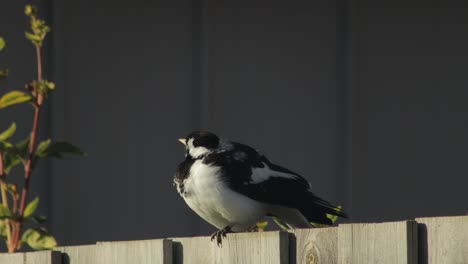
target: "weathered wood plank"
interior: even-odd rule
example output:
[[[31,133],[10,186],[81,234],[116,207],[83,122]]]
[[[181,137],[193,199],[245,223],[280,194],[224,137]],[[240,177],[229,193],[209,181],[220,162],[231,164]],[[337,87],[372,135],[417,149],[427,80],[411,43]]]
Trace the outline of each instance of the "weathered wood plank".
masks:
[[[338,227],[338,263],[343,264],[371,264],[375,263],[402,264],[417,264],[417,223],[414,221],[403,221],[401,222],[375,223],[363,224],[343,224]]]
[[[62,252],[62,264],[98,264],[97,257],[97,245],[82,245],[80,246],[75,246],[59,247],[53,250]]]
[[[334,264],[338,263],[338,227],[330,227],[328,228],[295,229],[290,232],[294,235],[290,239],[290,263],[305,264]]]
[[[60,252],[52,251],[38,251],[34,252],[30,252],[24,253],[24,264],[61,264],[61,254]]]
[[[1,253],[0,256],[0,264],[24,264],[24,253],[11,253],[13,254],[5,253]]]
[[[260,264],[284,264],[289,263],[288,232],[276,232],[248,233],[227,234],[227,238],[223,239],[222,247],[218,247],[215,242],[210,241],[210,237],[173,238],[174,244],[174,263],[178,264],[217,263],[243,263],[247,264],[251,263]]]
[[[128,241],[114,242],[97,242],[97,263],[102,264],[125,264],[129,263],[150,264],[172,264],[172,241],[165,239],[159,239],[155,240]]]
[[[468,216],[456,216],[452,217],[422,218],[417,218],[416,220],[419,224],[419,234],[420,256],[422,263],[435,264],[468,264]]]

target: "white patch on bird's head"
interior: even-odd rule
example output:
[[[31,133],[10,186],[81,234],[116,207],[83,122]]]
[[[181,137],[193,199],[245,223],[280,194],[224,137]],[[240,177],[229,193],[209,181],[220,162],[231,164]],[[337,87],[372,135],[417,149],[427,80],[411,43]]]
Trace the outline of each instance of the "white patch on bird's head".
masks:
[[[207,147],[199,146],[195,147],[193,143],[194,139],[192,138],[190,138],[186,143],[186,147],[188,151],[188,153],[191,157],[196,158],[212,153],[213,151],[206,148]]]
[[[214,152],[220,153],[230,151],[234,149],[234,147],[232,143],[228,141],[220,140],[220,142],[217,148],[215,149],[209,149],[205,147],[201,146],[199,146],[195,147],[193,143],[194,142],[194,138],[190,138],[186,143],[185,145],[189,155],[194,158],[198,158]]]

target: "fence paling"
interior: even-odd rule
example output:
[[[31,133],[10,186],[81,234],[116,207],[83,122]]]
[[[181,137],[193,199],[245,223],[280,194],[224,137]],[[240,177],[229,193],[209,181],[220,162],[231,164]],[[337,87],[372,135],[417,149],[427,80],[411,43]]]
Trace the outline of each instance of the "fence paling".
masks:
[[[338,229],[338,253],[339,259],[338,263],[343,264],[391,263],[412,264],[417,264],[417,223],[414,221],[403,221],[401,222],[396,222],[373,224],[348,224],[340,225]]]
[[[449,264],[468,264],[468,216],[457,216],[455,217],[420,218],[415,219],[419,223],[419,237],[420,241],[419,245],[420,249],[419,253],[421,258],[427,260],[426,263]]]
[[[289,240],[287,232],[282,231],[278,232],[245,233],[233,234],[229,234],[223,240],[222,247],[218,247],[209,237],[181,238],[172,238],[175,247],[174,264],[209,263],[260,263],[283,264],[289,263]]]
[[[291,254],[290,263],[306,264],[313,263],[323,263],[336,264],[338,260],[338,228],[334,227],[328,227],[330,228],[308,229],[297,229],[292,231],[293,235],[290,240],[291,245],[290,254]]]

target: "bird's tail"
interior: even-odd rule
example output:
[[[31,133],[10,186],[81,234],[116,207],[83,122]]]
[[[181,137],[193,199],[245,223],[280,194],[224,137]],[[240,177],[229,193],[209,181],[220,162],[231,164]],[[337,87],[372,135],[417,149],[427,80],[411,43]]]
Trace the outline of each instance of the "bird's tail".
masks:
[[[333,225],[333,219],[340,217],[347,218],[346,214],[341,210],[341,207],[334,206],[328,202],[310,193],[308,198],[301,208],[299,208],[300,212],[304,215],[309,222],[313,222],[314,224],[327,225]]]

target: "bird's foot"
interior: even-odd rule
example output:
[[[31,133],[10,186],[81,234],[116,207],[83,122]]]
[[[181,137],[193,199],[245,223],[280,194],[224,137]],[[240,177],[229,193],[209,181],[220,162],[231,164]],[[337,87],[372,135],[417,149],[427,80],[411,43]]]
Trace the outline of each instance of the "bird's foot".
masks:
[[[227,226],[226,227],[213,233],[211,236],[211,241],[213,241],[216,237],[216,241],[219,248],[220,247],[222,246],[222,238],[225,238],[227,233],[232,233],[231,227]]]
[[[258,226],[256,225],[254,225],[252,226],[245,231],[249,232],[258,232]]]

